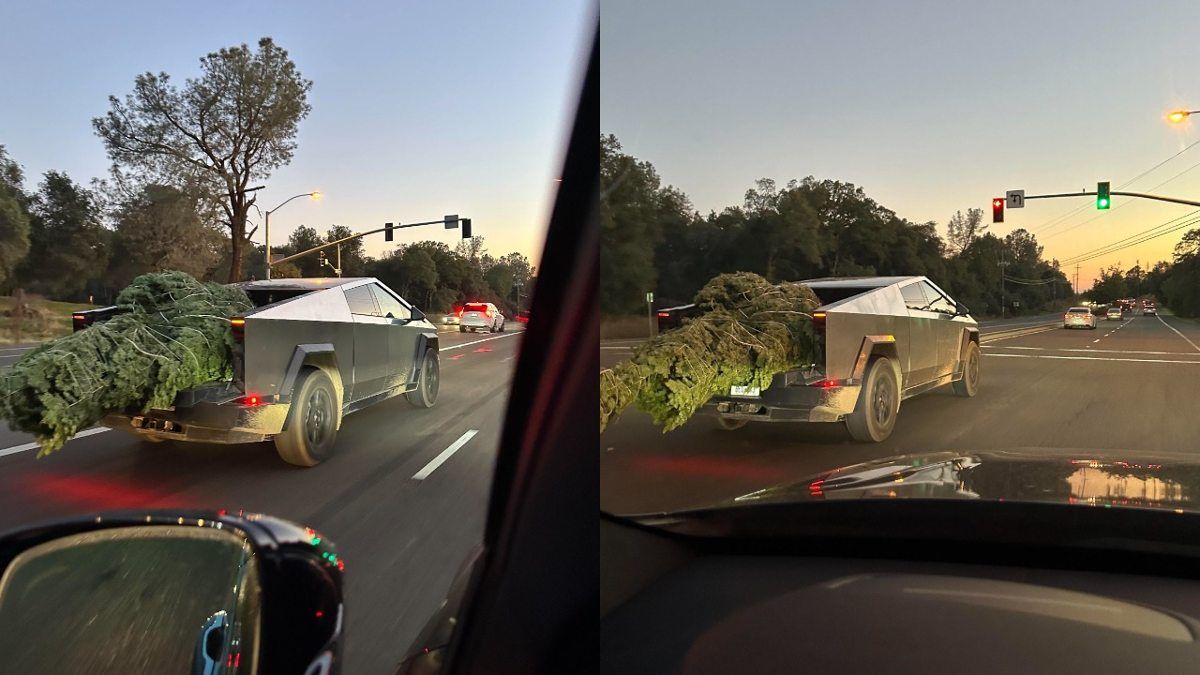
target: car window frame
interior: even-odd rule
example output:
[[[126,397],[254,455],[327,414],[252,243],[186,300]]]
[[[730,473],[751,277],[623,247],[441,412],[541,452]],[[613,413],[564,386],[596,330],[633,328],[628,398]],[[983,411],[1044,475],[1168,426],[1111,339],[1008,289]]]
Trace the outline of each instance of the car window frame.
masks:
[[[379,318],[383,318],[382,312],[375,297],[373,292],[369,287],[370,284],[362,284],[347,289],[343,289],[343,294],[346,299],[350,312],[354,316],[369,316]],[[359,291],[360,289],[366,292],[374,308],[374,313],[370,314],[365,314],[361,312],[356,312],[350,298],[350,293],[354,291]]]
[[[924,291],[921,287],[921,281],[915,281],[899,287],[899,290],[906,309],[914,311],[929,311],[928,306],[929,301],[925,296]],[[905,295],[905,290],[915,288],[921,296],[921,306],[912,306],[909,299]]]
[[[923,280],[919,282],[923,287],[923,292],[925,292],[927,301],[927,311],[932,311],[952,315],[956,314],[956,303],[951,299],[931,282],[927,280]],[[936,307],[940,302],[944,302],[946,305],[945,309]],[[935,297],[930,300],[928,291],[932,291]]]
[[[372,291],[380,316],[396,320],[411,321],[414,315],[413,307],[397,295],[393,293],[379,282],[372,282],[366,285]],[[395,301],[407,315],[403,317],[397,316],[388,317],[380,300],[378,294],[382,293],[384,297]]]

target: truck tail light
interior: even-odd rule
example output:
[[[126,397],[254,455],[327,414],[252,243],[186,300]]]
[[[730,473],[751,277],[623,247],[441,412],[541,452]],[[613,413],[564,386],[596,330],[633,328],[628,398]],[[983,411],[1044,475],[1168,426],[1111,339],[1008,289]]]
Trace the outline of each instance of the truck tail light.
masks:
[[[670,317],[670,313],[668,312],[658,312],[656,317],[663,318],[668,318]]]
[[[268,402],[266,398],[257,394],[248,394],[236,400],[239,404],[250,407],[262,405]]]
[[[230,320],[232,333],[234,338],[237,343],[241,343],[244,341],[245,319],[240,317],[235,317]]]
[[[87,326],[86,317],[84,314],[72,314],[73,331],[77,331],[81,330]]]
[[[820,311],[813,312],[812,317],[813,326],[819,334],[824,334],[826,319],[826,312]]]

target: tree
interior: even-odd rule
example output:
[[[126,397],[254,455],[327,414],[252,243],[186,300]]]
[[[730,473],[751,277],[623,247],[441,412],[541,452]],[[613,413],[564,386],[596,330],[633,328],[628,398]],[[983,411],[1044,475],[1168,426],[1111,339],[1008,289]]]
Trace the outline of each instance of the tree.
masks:
[[[368,259],[364,249],[363,239],[359,238],[340,244],[341,268],[341,277],[357,277],[366,275]],[[326,233],[325,241],[330,242],[345,238],[355,234],[347,226],[334,225]],[[338,247],[332,247],[327,250],[331,261],[336,265],[338,258]]]
[[[75,183],[63,172],[47,171],[32,202],[32,217],[30,223],[30,252],[18,270],[18,277],[34,290],[64,300],[79,296],[89,284],[103,273],[109,260],[109,232],[102,227],[100,220],[101,212],[95,196],[92,192]]]
[[[4,146],[0,144],[0,285],[8,286],[13,279],[19,264],[25,257],[30,247],[30,231],[29,200],[23,189],[23,172],[20,166],[8,156]]]
[[[1100,271],[1100,276],[1095,280],[1092,288],[1088,293],[1092,300],[1101,303],[1111,303],[1117,299],[1127,297],[1129,290],[1123,273],[1118,264],[1114,264]]]
[[[137,75],[133,91],[122,100],[110,95],[107,115],[93,119],[94,129],[104,142],[115,171],[128,170],[151,182],[171,185],[183,179],[204,186],[207,197],[222,208],[230,234],[231,258],[229,281],[241,281],[247,215],[256,198],[246,191],[252,182],[266,180],[273,170],[290,163],[295,150],[298,125],[311,110],[307,97],[313,83],[303,78],[286,51],[264,36],[255,53],[245,44],[211,53],[201,59],[201,76],[187,80],[181,90],[172,84],[167,73]]]
[[[199,279],[207,278],[220,261],[225,243],[221,230],[203,221],[199,212],[200,198],[170,186],[145,185],[140,192],[118,204],[111,215],[115,228],[113,235],[113,252],[106,281],[116,289],[124,288],[136,277],[144,273],[171,270],[181,271]]]
[[[286,256],[294,255],[309,250],[326,243],[314,228],[302,225],[291,233],[287,243],[280,252]],[[301,277],[317,277],[334,276],[333,270],[328,267],[321,268],[319,254],[314,253],[294,260],[290,263],[298,269]],[[336,260],[330,259],[330,264],[335,264]],[[325,255],[330,256],[328,248]],[[271,269],[274,276],[274,264]]]
[[[653,166],[624,153],[615,136],[607,135],[600,138],[600,217],[601,229],[599,302],[604,312],[632,312],[641,309],[644,293],[655,288],[657,277],[654,261],[655,249],[662,239],[662,227],[658,219],[660,180]]]
[[[980,236],[986,232],[988,224],[983,223],[983,210],[978,208],[969,208],[965,215],[961,210],[956,212],[949,221],[947,227],[947,250],[953,255],[961,254],[965,250]]]

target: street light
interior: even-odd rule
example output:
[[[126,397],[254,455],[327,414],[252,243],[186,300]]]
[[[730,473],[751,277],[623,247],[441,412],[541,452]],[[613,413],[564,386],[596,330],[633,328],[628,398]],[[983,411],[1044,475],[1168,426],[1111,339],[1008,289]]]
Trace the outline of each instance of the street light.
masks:
[[[285,205],[295,199],[302,197],[309,197],[314,201],[319,201],[323,196],[321,192],[317,191],[313,191],[308,193],[302,193],[294,196],[286,200],[277,206],[265,212],[264,217],[264,234],[266,258],[265,271],[265,279],[271,279],[271,258],[269,229],[269,219],[271,214],[277,211]]]
[[[1173,124],[1179,124],[1188,118],[1191,114],[1200,113],[1200,110],[1196,111],[1178,110],[1169,112],[1166,116],[1166,119]]]

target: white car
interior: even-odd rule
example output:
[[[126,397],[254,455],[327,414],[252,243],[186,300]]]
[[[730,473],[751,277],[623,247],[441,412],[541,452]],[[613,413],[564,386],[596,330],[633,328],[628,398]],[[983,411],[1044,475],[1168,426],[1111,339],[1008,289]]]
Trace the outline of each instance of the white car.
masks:
[[[1080,306],[1078,307],[1071,307],[1064,316],[1064,328],[1077,328],[1079,327],[1092,329],[1096,329],[1096,321],[1091,309],[1087,307]]]
[[[460,315],[459,332],[475,331],[485,329],[489,332],[503,332],[505,328],[505,318],[493,303],[466,303]]]
[[[1121,308],[1117,307],[1112,307],[1107,310],[1106,316],[1106,320],[1123,320],[1123,312]]]

